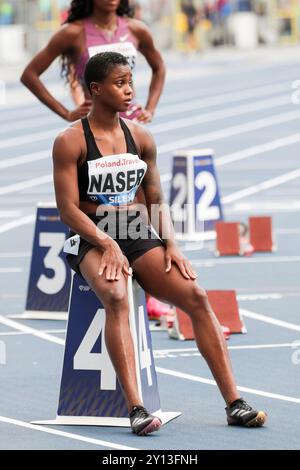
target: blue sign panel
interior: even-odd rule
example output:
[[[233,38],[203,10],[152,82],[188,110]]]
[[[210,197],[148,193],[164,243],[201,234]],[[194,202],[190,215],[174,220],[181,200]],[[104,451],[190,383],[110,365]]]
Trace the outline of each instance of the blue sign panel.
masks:
[[[188,212],[187,208],[188,198],[188,160],[186,156],[175,156],[173,159],[172,180],[171,182],[170,201],[170,205],[175,232],[179,234],[183,234],[187,232],[188,228]]]
[[[223,219],[223,215],[217,179],[213,161],[213,157],[209,155],[205,156],[195,156],[193,158],[194,191],[194,205],[195,227],[195,232],[198,232],[210,230],[214,230],[214,223]]]
[[[71,278],[71,270],[67,264],[63,250],[63,246],[69,229],[61,222],[57,208],[38,207],[37,211],[37,215],[34,238],[26,305],[26,311],[67,312],[69,297]]]
[[[103,306],[99,300],[83,279],[75,273],[73,279],[64,360],[58,410],[58,416],[129,417],[125,398],[106,348],[104,335],[106,316]],[[139,367],[139,375],[138,380],[141,384],[144,405],[152,412],[160,409],[155,370],[149,329],[145,306],[145,297],[142,289],[135,287],[133,322],[135,326],[132,330],[134,344],[138,349]]]
[[[138,284],[134,282],[134,300],[138,351],[142,397],[144,405],[149,411],[153,412],[160,409],[160,403],[156,373],[152,347],[152,342],[146,305],[145,293]]]

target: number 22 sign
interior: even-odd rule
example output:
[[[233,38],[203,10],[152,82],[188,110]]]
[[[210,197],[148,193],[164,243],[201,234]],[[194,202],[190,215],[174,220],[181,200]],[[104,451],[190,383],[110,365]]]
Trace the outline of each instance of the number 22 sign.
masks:
[[[177,235],[181,239],[197,240],[205,232],[214,230],[214,223],[223,219],[223,215],[218,185],[213,159],[213,151],[209,149],[194,151],[183,151],[175,155],[173,161],[173,171],[171,189],[170,205]]]

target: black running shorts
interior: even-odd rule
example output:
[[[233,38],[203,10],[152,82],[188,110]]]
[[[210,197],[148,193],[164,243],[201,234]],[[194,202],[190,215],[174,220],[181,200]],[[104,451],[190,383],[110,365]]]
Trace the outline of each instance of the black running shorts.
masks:
[[[121,250],[128,260],[130,265],[137,259],[153,248],[164,246],[162,241],[154,232],[151,227],[147,225],[135,216],[123,214],[119,216],[114,213],[114,219],[106,216],[104,217],[89,216],[92,221],[103,231],[113,238],[118,244]],[[67,262],[74,271],[80,275],[81,275],[79,266],[87,252],[96,247],[84,239],[80,238],[79,250],[77,255],[69,254],[66,255]],[[70,232],[69,237],[75,236],[74,232]]]

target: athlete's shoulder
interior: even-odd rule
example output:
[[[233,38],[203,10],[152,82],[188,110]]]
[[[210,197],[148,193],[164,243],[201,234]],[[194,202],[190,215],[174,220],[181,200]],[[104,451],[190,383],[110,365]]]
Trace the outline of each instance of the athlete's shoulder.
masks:
[[[53,38],[58,37],[61,41],[65,41],[68,46],[72,41],[73,41],[78,38],[83,31],[83,25],[82,21],[75,21],[77,22],[67,23],[63,24],[59,29],[53,36]]]
[[[137,140],[139,144],[143,144],[151,142],[154,142],[154,139],[150,131],[142,124],[140,124],[131,120],[125,119],[123,119],[130,130],[135,140]]]
[[[138,150],[140,155],[144,160],[147,155],[147,159],[151,158],[155,158],[156,154],[156,146],[154,138],[149,130],[144,127],[146,126],[129,120],[125,120],[127,125],[130,130]]]
[[[83,131],[80,119],[69,126],[60,132],[55,139],[53,149],[53,156],[57,158],[62,159],[70,158],[71,154],[76,160],[81,156],[83,144]]]
[[[144,36],[148,36],[152,37],[152,34],[150,30],[146,24],[142,21],[137,19],[131,18],[127,18],[128,26],[131,31],[134,35],[140,39],[146,37]]]

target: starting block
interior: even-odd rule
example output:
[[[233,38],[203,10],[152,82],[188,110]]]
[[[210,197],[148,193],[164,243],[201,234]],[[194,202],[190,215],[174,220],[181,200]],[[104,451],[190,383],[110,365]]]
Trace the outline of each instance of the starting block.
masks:
[[[240,314],[236,295],[236,291],[232,290],[208,290],[207,292],[209,301],[221,325],[229,328],[231,334],[240,333],[245,334],[247,331],[243,321]]]
[[[251,243],[246,234],[248,230],[246,225],[239,222],[219,222],[215,224],[216,234],[216,245],[215,256],[228,256],[232,255],[249,256],[253,254],[254,248]]]
[[[108,353],[105,341],[104,332],[106,319],[104,307],[90,288],[80,276],[74,273],[70,300],[66,340],[57,416],[55,420],[36,421],[32,424],[119,426],[128,428],[130,424],[125,398]],[[160,418],[163,424],[179,416],[181,412],[162,412],[161,408],[147,314],[145,306],[145,294],[139,285],[129,277],[128,282],[129,312],[129,322],[134,345],[137,380],[139,393],[144,405],[150,413],[154,414]]]
[[[20,315],[11,315],[10,318],[34,319],[67,320],[67,314],[71,281],[71,270],[67,263],[63,249],[65,241],[69,231],[68,227],[61,222],[58,211],[54,203],[38,203],[34,236],[26,303],[25,312]]]
[[[253,245],[255,252],[271,252],[276,250],[276,246],[273,239],[272,228],[272,218],[264,216],[265,217],[249,217],[249,223],[250,243]]]
[[[198,241],[214,239],[215,237],[214,226],[217,221],[223,220],[223,213],[218,183],[213,158],[215,152],[211,149],[202,149],[198,150],[183,150],[176,153],[173,158],[173,164],[170,197],[170,207],[177,240],[188,241]]]
[[[215,314],[223,329],[225,337],[228,333],[246,333],[247,331],[240,315],[235,291],[207,290],[208,299]],[[180,309],[176,308],[175,311],[175,316],[173,328],[169,330],[169,336],[174,339],[185,340],[194,340],[194,334],[190,317]]]
[[[216,256],[233,255],[243,255],[242,249],[240,244],[239,229],[239,222],[219,222],[215,224],[216,236],[216,250],[215,252]]]

